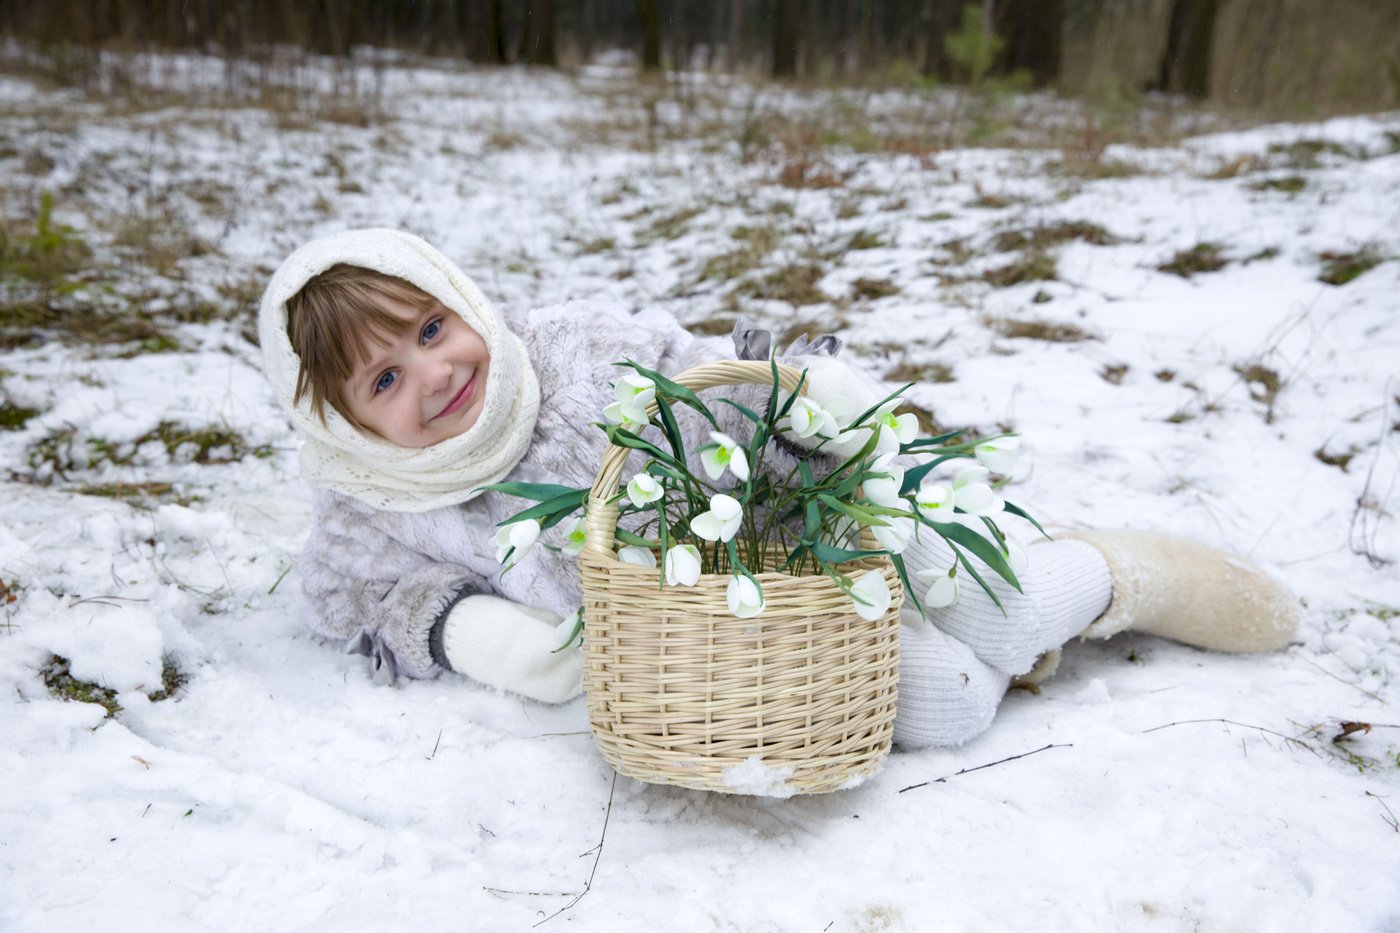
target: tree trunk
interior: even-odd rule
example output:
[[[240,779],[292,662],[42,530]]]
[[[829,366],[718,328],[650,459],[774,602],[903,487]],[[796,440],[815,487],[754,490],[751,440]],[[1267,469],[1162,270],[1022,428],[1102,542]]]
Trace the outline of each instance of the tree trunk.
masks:
[[[923,74],[935,77],[941,81],[951,80],[954,76],[954,69],[945,44],[946,37],[960,28],[964,0],[925,0],[927,17],[925,23],[927,56],[923,65]]]
[[[1172,9],[1166,49],[1161,64],[1157,89],[1171,93],[1179,93],[1197,97],[1206,97],[1209,92],[1209,75],[1215,24],[1219,5],[1218,0],[1175,0]]]
[[[526,7],[523,33],[521,58],[528,64],[555,67],[557,63],[555,36],[556,32],[553,0],[530,0]]]
[[[744,11],[745,6],[743,0],[730,0],[728,18],[726,48],[726,69],[732,73],[738,70],[740,58],[740,46],[743,33]]]
[[[638,7],[642,38],[642,72],[647,73],[661,72],[661,45],[659,0],[639,0]]]
[[[1037,87],[1052,83],[1059,77],[1061,36],[1064,13],[1062,0],[999,0],[995,14],[995,33],[1005,41],[997,66],[999,72],[1007,74],[1023,69],[1029,72]]]
[[[774,78],[795,77],[797,69],[798,49],[800,25],[800,0],[776,0],[775,5],[773,29],[773,55],[772,74]]]
[[[470,60],[485,64],[502,64],[505,60],[505,44],[500,0],[468,0],[466,39],[467,56]]]

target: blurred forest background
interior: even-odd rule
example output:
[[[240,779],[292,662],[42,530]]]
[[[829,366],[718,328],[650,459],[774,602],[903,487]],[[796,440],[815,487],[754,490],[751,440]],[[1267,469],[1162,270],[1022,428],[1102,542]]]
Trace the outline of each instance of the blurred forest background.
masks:
[[[525,64],[568,70],[623,49],[642,73],[682,70],[742,73],[830,84],[993,84],[1011,89],[1047,87],[1098,101],[1132,100],[1153,91],[1185,95],[1217,105],[1308,116],[1400,106],[1400,0],[791,0],[146,0],[0,0],[0,65],[47,71],[57,80],[99,91],[122,84],[122,54],[184,48],[272,66],[304,52],[352,60],[374,48],[463,59],[482,65]]]

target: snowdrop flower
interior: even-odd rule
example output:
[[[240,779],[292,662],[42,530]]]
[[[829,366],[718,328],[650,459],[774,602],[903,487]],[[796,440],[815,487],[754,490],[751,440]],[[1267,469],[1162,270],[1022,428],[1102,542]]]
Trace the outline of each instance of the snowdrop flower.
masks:
[[[977,444],[974,448],[975,457],[991,471],[1002,474],[1010,473],[1020,458],[1020,438],[1014,434],[991,439]]]
[[[988,468],[981,466],[973,466],[962,471],[953,481],[953,496],[956,507],[969,514],[980,516],[990,516],[1003,511],[1005,502],[984,480],[989,473]]]
[[[651,379],[635,374],[629,374],[620,378],[614,385],[616,401],[603,409],[604,417],[627,428],[643,427],[650,422],[646,409],[655,399],[655,384]]]
[[[531,519],[510,524],[501,528],[494,537],[494,543],[497,548],[497,561],[502,564],[506,563],[508,556],[513,556],[509,566],[518,563],[535,543],[541,533],[541,524],[536,520]]]
[[[732,539],[739,530],[743,517],[741,505],[736,499],[724,494],[716,494],[710,498],[710,510],[694,518],[690,524],[691,530],[704,540],[727,542]]]
[[[800,396],[795,400],[787,418],[787,429],[801,438],[809,438],[814,435],[827,439],[835,438],[841,432],[835,415],[807,397]]]
[[[882,517],[888,524],[881,526],[871,526],[872,533],[882,546],[893,554],[899,554],[907,548],[914,533],[915,523],[912,518],[898,518],[887,516]]]
[[[695,586],[701,573],[700,553],[695,545],[678,545],[669,549],[664,559],[664,569],[666,584],[671,585]]]
[[[925,570],[916,572],[916,576],[922,580],[932,580],[923,601],[925,608],[942,608],[953,604],[957,600],[959,593],[959,586],[956,576],[956,564],[949,571],[936,570]]]
[[[1018,578],[1028,569],[1029,561],[1026,549],[1014,540],[1006,538],[1002,549],[1002,553],[1012,571]]]
[[[863,493],[866,498],[878,505],[890,508],[909,509],[908,503],[899,496],[904,479],[904,469],[893,463],[895,453],[891,452],[877,457],[871,464],[871,473],[882,473],[887,475],[869,477],[862,484]]]
[[[873,415],[872,423],[879,434],[877,442],[877,451],[881,454],[896,453],[901,445],[908,443],[917,436],[918,424],[916,416],[910,413],[895,415],[894,410],[900,403],[900,399],[896,398],[887,401],[879,407]]]
[[[926,480],[920,486],[915,498],[915,506],[924,517],[932,522],[949,523],[955,521],[954,502],[954,493],[945,485]]]
[[[663,491],[661,484],[650,474],[643,472],[638,472],[629,482],[626,487],[626,495],[632,503],[639,508],[656,501],[662,497]]]
[[[862,576],[850,589],[856,612],[863,620],[872,622],[881,618],[889,608],[892,598],[887,582],[883,574],[875,570],[868,570]]]
[[[637,546],[626,546],[618,550],[617,556],[619,560],[623,562],[646,568],[656,568],[657,562],[654,553],[649,549]]]
[[[701,452],[700,456],[703,468],[711,480],[718,480],[727,467],[739,481],[748,481],[750,473],[745,450],[730,436],[721,432],[711,432],[710,436],[714,446],[707,445]]]
[[[730,581],[727,591],[727,603],[731,612],[738,618],[747,618],[755,616],[762,612],[766,602],[760,588],[747,576],[736,576]]]
[[[580,516],[573,519],[564,534],[565,540],[563,551],[575,555],[581,554],[585,544],[586,535],[584,518]]]

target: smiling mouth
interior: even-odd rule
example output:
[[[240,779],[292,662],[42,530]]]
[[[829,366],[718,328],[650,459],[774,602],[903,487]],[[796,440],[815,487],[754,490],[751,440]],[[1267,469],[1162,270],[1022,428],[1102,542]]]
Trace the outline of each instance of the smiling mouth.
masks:
[[[474,372],[472,376],[447,405],[447,406],[430,420],[435,420],[454,413],[464,407],[474,394],[474,389],[478,373]]]

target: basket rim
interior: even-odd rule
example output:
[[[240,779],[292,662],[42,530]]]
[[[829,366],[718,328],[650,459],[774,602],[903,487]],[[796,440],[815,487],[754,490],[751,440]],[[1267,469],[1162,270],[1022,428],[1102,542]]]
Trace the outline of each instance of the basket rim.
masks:
[[[703,584],[726,584],[735,577],[735,573],[702,573],[693,587],[675,586],[664,583],[664,573],[660,567],[648,567],[621,560],[615,553],[585,550],[578,555],[580,560],[587,560],[608,566],[611,573],[643,574],[652,579],[660,577],[663,587],[682,591],[700,589]],[[878,555],[832,565],[836,570],[879,570],[887,575],[893,574],[898,580],[898,572],[889,556]],[[790,580],[834,583],[827,573],[795,574],[779,571],[752,572],[753,577],[760,581]]]

